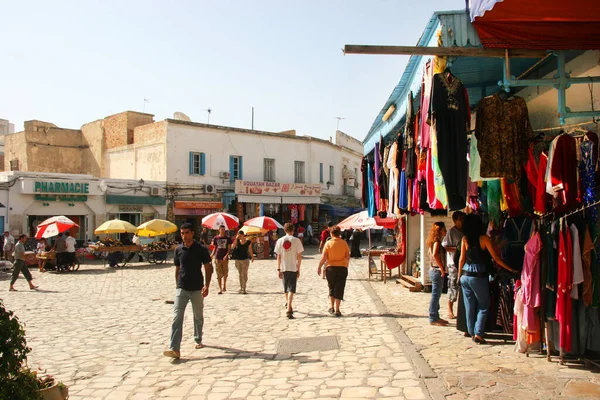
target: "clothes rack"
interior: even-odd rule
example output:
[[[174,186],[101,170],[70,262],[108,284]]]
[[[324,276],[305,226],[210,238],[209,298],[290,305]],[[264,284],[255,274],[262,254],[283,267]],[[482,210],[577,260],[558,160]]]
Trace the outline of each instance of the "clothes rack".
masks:
[[[593,120],[589,121],[568,125],[564,125],[555,127],[547,128],[543,128],[534,130],[534,132],[546,132],[560,130],[588,125],[593,124],[597,124],[600,120],[592,119]]]

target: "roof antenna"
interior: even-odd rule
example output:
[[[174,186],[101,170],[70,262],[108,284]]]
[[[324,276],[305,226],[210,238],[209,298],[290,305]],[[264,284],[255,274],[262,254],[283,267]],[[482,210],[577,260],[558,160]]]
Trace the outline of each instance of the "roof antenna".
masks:
[[[210,115],[212,111],[212,110],[213,109],[209,108],[205,110],[208,113],[207,124],[210,124]]]

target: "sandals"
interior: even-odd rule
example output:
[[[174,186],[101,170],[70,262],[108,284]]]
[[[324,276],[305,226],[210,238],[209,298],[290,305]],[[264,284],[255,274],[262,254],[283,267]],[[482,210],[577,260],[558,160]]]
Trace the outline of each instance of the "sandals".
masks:
[[[332,315],[336,313],[335,312],[334,308],[329,308],[328,311],[328,313]]]
[[[200,349],[204,347],[205,346],[201,343],[199,343],[195,345],[195,349]]]
[[[14,292],[18,291],[14,288],[9,288],[9,291],[16,291]]]
[[[477,344],[482,345],[488,344],[487,343],[487,341],[485,339],[475,336],[474,336],[472,340]]]
[[[451,314],[447,315],[447,317],[449,320],[453,320],[457,318],[455,315],[449,315]]]

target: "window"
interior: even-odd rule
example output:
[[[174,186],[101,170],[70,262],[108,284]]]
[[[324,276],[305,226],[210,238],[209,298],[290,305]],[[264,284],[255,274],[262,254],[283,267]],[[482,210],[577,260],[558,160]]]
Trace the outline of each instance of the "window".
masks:
[[[295,177],[294,182],[297,183],[305,183],[305,162],[303,161],[295,161]]]
[[[355,175],[354,183],[355,181],[355,185],[357,188],[359,183],[358,176],[359,178],[358,172],[358,168],[355,167],[354,170],[354,177]]]
[[[243,169],[242,156],[230,156],[230,182],[234,182],[236,179],[240,179],[239,180],[243,179]]]
[[[322,183],[323,183],[323,174],[324,176],[323,169],[323,163],[320,163],[319,166],[319,182]]]
[[[197,152],[189,152],[189,175],[205,175],[205,154]]]
[[[330,164],[329,171],[329,182],[332,186],[334,183],[334,166],[331,166]]]
[[[274,182],[276,181],[275,174],[275,159],[264,158],[264,181],[269,182]]]

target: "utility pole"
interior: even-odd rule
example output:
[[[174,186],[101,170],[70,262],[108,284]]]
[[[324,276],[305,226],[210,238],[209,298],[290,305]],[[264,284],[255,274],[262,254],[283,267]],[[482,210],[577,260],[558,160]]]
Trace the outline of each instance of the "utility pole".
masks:
[[[143,109],[144,114],[145,112],[145,107],[146,103],[150,103],[149,102],[144,96]]]
[[[252,107],[252,118],[251,129],[254,130],[254,107]]]
[[[341,120],[346,119],[343,117],[334,117],[338,120],[337,121],[336,131],[339,130],[339,125]]]
[[[210,124],[210,115],[212,111],[212,109],[210,108],[209,108],[204,111],[207,111],[208,115],[207,120],[207,124]]]

